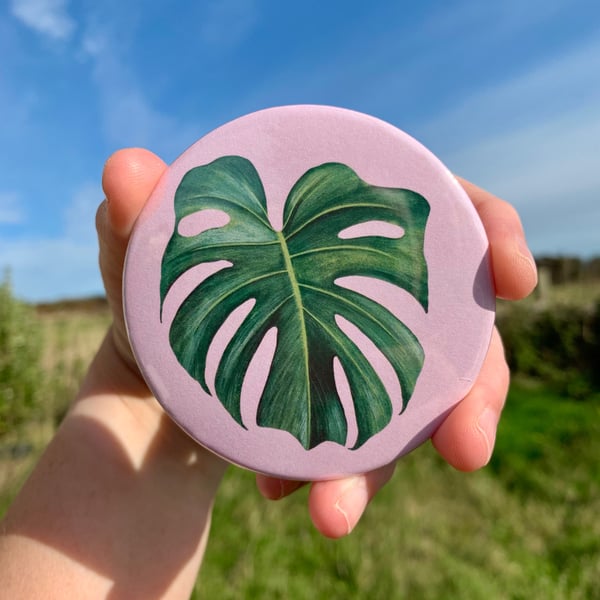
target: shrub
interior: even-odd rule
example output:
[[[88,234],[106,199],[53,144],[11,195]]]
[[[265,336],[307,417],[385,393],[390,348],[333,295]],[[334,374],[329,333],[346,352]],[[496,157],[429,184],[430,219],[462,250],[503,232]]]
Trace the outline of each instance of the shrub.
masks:
[[[592,307],[556,306],[540,309],[530,305],[515,305],[498,317],[498,325],[503,337],[508,361],[512,371],[542,379],[560,391],[566,393],[575,398],[583,398],[600,389],[600,302]]]
[[[41,336],[32,308],[14,298],[9,278],[7,274],[0,284],[0,438],[32,417],[37,409],[43,377],[41,362]]]

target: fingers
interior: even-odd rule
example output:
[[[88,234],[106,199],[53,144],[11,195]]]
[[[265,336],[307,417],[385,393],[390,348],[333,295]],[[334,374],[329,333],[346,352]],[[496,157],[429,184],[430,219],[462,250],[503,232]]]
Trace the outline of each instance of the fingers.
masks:
[[[287,496],[304,485],[306,483],[304,482],[288,480],[272,477],[261,474],[256,474],[256,480],[257,488],[264,497],[271,500],[278,500]]]
[[[339,538],[349,534],[355,527],[371,499],[389,480],[393,474],[395,467],[395,462],[368,473],[338,480],[316,482],[312,485],[309,497],[309,509],[314,525],[324,535],[331,538]]]
[[[338,538],[349,534],[355,527],[371,499],[390,480],[395,468],[395,462],[371,472],[337,480],[320,481],[312,483],[309,495],[309,509],[314,525],[324,535],[331,538]],[[262,495],[271,500],[277,500],[282,499],[306,484],[305,482],[291,481],[257,474],[256,479],[258,488]]]
[[[441,455],[455,468],[465,471],[475,470],[488,463],[494,446],[497,426],[508,390],[509,374],[499,333],[494,329],[489,351],[477,381],[470,392],[448,416],[433,436],[433,444]],[[309,497],[309,507],[312,519],[318,530],[327,537],[338,538],[350,533],[358,522],[371,499],[387,482],[393,474],[394,463],[370,473],[336,481],[315,482],[312,486]],[[281,487],[279,498],[289,492]],[[296,488],[290,484],[290,491]]]
[[[535,287],[537,283],[537,272],[534,260],[525,240],[525,236],[521,222],[517,212],[510,204],[494,196],[488,192],[461,178],[457,178],[471,199],[482,221],[490,244],[491,256],[496,292],[499,297],[512,300],[520,299],[528,295]]]
[[[491,457],[495,441],[497,425],[505,402],[509,384],[509,370],[505,359],[501,339],[496,329],[494,329],[490,347],[478,378],[468,395],[455,407],[432,437],[433,444],[445,460],[456,468],[463,471],[471,471],[482,467],[488,463]]]

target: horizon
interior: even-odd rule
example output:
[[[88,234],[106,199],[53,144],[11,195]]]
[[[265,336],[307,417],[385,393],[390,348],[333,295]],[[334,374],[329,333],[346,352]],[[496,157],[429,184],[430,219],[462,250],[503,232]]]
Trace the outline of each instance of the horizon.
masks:
[[[104,303],[107,299],[104,289],[87,295],[79,296],[68,296],[47,300],[31,301],[25,302],[41,310],[59,308],[65,305],[78,304],[92,304],[100,302]],[[600,254],[585,258],[573,255],[571,256],[565,255],[551,255],[534,256],[538,270],[545,269],[551,272],[551,267],[547,265],[539,264],[545,261],[578,261],[585,271],[586,267],[591,266],[596,267],[600,262]],[[578,277],[576,282],[596,281],[599,277],[597,273],[593,271],[590,276]],[[569,279],[561,283],[570,283],[575,282],[575,279]],[[8,282],[10,286],[10,277],[8,277]],[[5,275],[4,282],[7,280]]]

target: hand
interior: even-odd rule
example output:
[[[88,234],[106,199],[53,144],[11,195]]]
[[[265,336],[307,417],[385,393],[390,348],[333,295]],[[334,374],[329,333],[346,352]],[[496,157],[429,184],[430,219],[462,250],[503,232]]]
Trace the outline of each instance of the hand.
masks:
[[[122,150],[112,156],[107,163],[102,181],[108,202],[99,209],[98,225],[101,248],[100,260],[108,298],[114,314],[113,338],[118,354],[128,369],[141,379],[126,336],[122,312],[121,283],[124,254],[133,224],[166,166],[158,157],[145,150]],[[489,350],[478,379],[470,392],[450,414],[432,437],[432,441],[439,453],[453,466],[464,471],[472,471],[488,463],[493,449],[497,425],[508,391],[509,375],[499,334],[495,329]],[[535,264],[526,244],[523,230],[518,215],[512,206],[464,180],[459,179],[482,219],[490,244],[495,285],[498,296],[515,300],[526,296],[535,286],[537,279]],[[340,537],[349,533],[357,523],[370,500],[392,475],[396,465],[392,464],[372,472],[345,479],[312,483],[309,498],[309,508],[316,527],[327,537]],[[271,499],[284,498],[304,483],[257,475],[257,485],[264,496]],[[153,407],[160,412],[157,402]]]
[[[122,281],[124,261],[130,235],[136,220],[150,195],[167,166],[163,161],[151,152],[141,149],[125,149],[115,153],[106,162],[101,183],[107,198],[98,208],[96,219],[100,252],[99,257],[100,268],[113,320],[106,342],[111,346],[113,365],[110,375],[112,387],[119,392],[119,397],[145,426],[152,430],[160,427],[162,436],[171,442],[174,453],[201,452],[204,460],[217,473],[222,472],[225,462],[199,447],[173,422],[167,418],[157,401],[152,396],[143,378],[133,355],[127,335],[123,310]],[[80,395],[86,395],[85,384]]]
[[[459,470],[472,471],[482,467],[490,460],[495,441],[497,425],[505,402],[509,383],[509,372],[498,330],[494,329],[490,347],[478,378],[470,392],[451,412],[432,437],[433,444],[442,457]],[[493,275],[497,295],[503,299],[517,300],[527,296],[538,282],[535,263],[526,243],[523,229],[518,214],[512,206],[465,180],[458,178],[461,184],[471,199],[483,223],[490,244]],[[369,502],[392,476],[396,464],[391,464],[368,473],[340,480],[313,482],[309,495],[309,508],[314,524],[320,532],[329,537],[337,538],[348,534],[355,527]],[[288,481],[257,474],[257,485],[262,494],[269,499],[283,498],[302,486],[304,482]]]
[[[214,498],[226,463],[197,445],[166,416],[144,383],[131,352],[126,335],[121,304],[121,277],[126,247],[133,223],[166,166],[153,154],[140,150],[126,150],[111,156],[105,168],[103,180],[107,200],[99,207],[97,218],[101,268],[114,321],[87,374],[77,398],[39,462],[0,524],[0,577],[4,598],[50,598],[67,597],[106,598],[189,598],[205,548]]]

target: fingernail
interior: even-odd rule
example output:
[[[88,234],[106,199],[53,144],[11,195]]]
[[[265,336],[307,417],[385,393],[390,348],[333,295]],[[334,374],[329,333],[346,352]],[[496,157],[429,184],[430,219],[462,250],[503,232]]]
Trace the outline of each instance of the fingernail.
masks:
[[[488,407],[486,407],[480,415],[477,422],[477,427],[483,435],[485,439],[487,448],[487,456],[485,462],[486,465],[491,458],[496,438],[496,433],[499,417],[495,411]]]
[[[337,500],[335,504],[336,510],[345,518],[347,529],[346,533],[348,534],[353,530],[365,509],[369,500],[367,487],[365,478],[361,476],[352,479]]]

